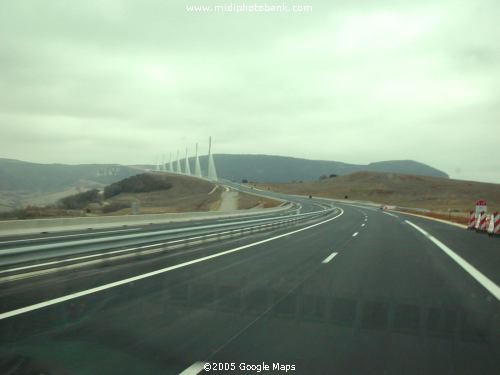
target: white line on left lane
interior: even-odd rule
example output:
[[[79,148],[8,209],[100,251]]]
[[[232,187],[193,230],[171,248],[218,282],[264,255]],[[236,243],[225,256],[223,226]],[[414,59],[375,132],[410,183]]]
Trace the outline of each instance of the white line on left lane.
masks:
[[[323,264],[329,263],[338,253],[336,252],[334,252],[322,261]]]
[[[0,314],[0,320],[15,316],[32,311],[88,295],[97,293],[109,289],[154,276],[165,273],[194,264],[202,262],[236,252],[294,234],[310,229],[334,220],[343,215],[344,211],[339,208],[340,213],[333,217],[311,225],[282,234],[245,245],[189,261],[154,271],[121,280],[60,297],[13,310],[6,312]]]
[[[179,375],[194,375],[198,374],[204,370],[204,366],[206,362],[195,362],[195,363],[180,373]]]

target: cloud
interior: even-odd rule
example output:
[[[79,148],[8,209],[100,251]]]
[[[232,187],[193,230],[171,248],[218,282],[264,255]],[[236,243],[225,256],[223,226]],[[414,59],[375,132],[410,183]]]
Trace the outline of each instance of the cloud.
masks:
[[[44,162],[89,162],[154,163],[157,154],[183,149],[212,135],[216,152],[276,154],[359,163],[388,159],[414,159],[442,169],[456,177],[500,182],[500,167],[496,159],[485,157],[486,150],[497,148],[500,93],[500,47],[494,0],[467,2],[450,0],[409,3],[405,1],[308,1],[313,7],[312,13],[262,14],[193,13],[185,11],[189,1],[64,1],[36,2],[21,1],[0,3],[0,102],[1,156]],[[218,4],[214,1],[200,0],[193,3]]]

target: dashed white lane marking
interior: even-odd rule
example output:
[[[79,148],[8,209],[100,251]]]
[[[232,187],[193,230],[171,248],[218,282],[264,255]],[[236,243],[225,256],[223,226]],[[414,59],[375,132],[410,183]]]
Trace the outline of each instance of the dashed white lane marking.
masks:
[[[400,218],[398,216],[388,212],[384,211],[382,212],[385,214],[396,218]]]
[[[477,281],[500,301],[500,287],[495,284],[495,283],[473,266],[440,241],[418,226],[411,222],[407,220],[404,221],[414,228],[425,236],[449,256],[468,273]]]
[[[272,237],[224,251],[203,257],[150,272],[131,277],[96,287],[49,300],[24,307],[2,313],[0,313],[0,320],[43,308],[77,298],[96,293],[133,282],[151,277],[202,262],[236,252],[265,243],[313,228],[334,220],[345,214],[343,210],[339,208],[340,212],[338,215],[314,224],[298,229]]]
[[[329,263],[338,253],[336,252],[334,252],[322,261],[323,264]]]
[[[198,374],[204,370],[204,366],[206,362],[195,362],[195,363],[180,373],[179,375],[196,375]]]
[[[360,232],[355,232],[352,236],[352,237],[356,237],[359,233]]]
[[[363,227],[367,224],[364,223],[360,225],[362,226],[360,227]]]

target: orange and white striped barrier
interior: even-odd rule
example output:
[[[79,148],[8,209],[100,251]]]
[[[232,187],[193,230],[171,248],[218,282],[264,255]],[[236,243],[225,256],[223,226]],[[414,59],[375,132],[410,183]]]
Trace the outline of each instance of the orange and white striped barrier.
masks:
[[[487,233],[490,223],[490,221],[494,221],[495,220],[491,220],[491,215],[487,214],[485,216],[484,231],[486,231]]]
[[[485,211],[481,211],[477,218],[475,226],[476,231],[485,231],[486,229],[486,218],[487,216]]]
[[[489,235],[491,235],[500,234],[500,217],[499,212],[495,212],[490,216],[490,220],[487,227],[487,231]]]
[[[468,223],[468,229],[474,229],[476,221],[476,217],[475,212],[476,211],[472,210],[470,211],[470,215]]]

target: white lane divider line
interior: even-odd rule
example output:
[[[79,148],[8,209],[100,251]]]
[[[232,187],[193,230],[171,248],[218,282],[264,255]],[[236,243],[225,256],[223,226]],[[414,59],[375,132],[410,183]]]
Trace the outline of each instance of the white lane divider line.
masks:
[[[204,366],[206,362],[195,362],[195,363],[180,373],[179,375],[196,375],[198,374],[204,370]]]
[[[324,264],[329,263],[338,253],[336,252],[334,252],[331,254],[321,262]]]
[[[340,213],[335,216],[320,222],[298,229],[272,237],[224,251],[203,257],[143,274],[131,277],[96,287],[49,300],[24,307],[2,313],[0,313],[0,320],[15,316],[32,311],[81,297],[92,294],[140,280],[151,277],[178,269],[236,252],[265,243],[313,228],[334,220],[345,214],[343,210],[339,208]]]
[[[361,227],[363,227],[367,224],[363,223],[362,222]]]
[[[355,232],[352,236],[352,237],[356,237],[359,233],[360,232]]]
[[[492,294],[494,295],[496,299],[500,301],[500,287],[495,284],[495,283],[473,266],[440,241],[418,226],[411,222],[407,220],[405,220],[406,223],[413,227],[418,231],[425,236],[437,246],[450,257],[468,273],[486,289]]]
[[[383,211],[384,214],[397,218],[398,218],[400,217],[396,215],[385,211]]]

